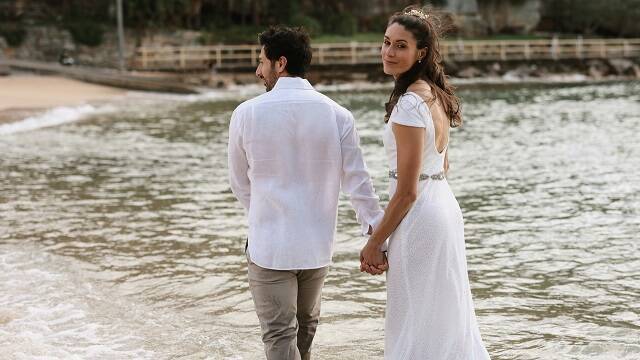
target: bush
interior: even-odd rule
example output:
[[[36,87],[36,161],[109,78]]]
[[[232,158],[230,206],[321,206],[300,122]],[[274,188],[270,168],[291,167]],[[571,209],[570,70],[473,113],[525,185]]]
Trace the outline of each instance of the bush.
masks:
[[[544,0],[543,17],[546,21],[547,30],[571,33],[579,33],[587,35],[626,36],[640,36],[640,24],[637,20],[640,15],[640,0],[583,1],[577,0]]]
[[[326,29],[331,29],[331,33],[342,35],[353,35],[357,30],[357,22],[356,18],[352,15],[348,13],[342,13],[328,17]]]
[[[75,42],[86,46],[95,47],[101,44],[103,40],[104,30],[102,26],[98,24],[90,22],[83,21],[79,22],[72,22],[67,25],[67,28],[70,32]]]
[[[0,36],[5,38],[9,46],[16,47],[20,46],[23,42],[26,36],[26,31],[21,24],[14,24],[6,23],[0,25]]]
[[[229,44],[256,44],[258,41],[258,33],[266,29],[262,27],[248,26],[231,26],[224,29],[214,28],[207,31],[202,31],[200,36],[198,42],[204,45]]]
[[[310,36],[319,36],[322,32],[322,27],[319,21],[311,17],[300,14],[296,14],[291,20],[291,26],[300,26],[304,27]]]

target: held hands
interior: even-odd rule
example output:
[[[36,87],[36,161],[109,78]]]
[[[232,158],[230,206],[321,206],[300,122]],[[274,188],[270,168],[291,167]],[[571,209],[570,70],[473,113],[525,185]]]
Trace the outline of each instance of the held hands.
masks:
[[[370,242],[368,242],[361,251],[360,254],[360,262],[361,260],[360,269],[361,272],[366,272],[372,275],[379,275],[383,273],[388,269],[388,262],[385,253],[380,250],[378,246],[374,245]]]

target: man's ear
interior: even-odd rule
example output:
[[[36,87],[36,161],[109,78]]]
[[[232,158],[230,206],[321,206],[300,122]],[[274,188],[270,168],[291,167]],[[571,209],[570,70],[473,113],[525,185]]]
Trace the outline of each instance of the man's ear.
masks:
[[[287,58],[283,56],[281,56],[276,62],[276,72],[279,74],[285,71],[287,63]]]

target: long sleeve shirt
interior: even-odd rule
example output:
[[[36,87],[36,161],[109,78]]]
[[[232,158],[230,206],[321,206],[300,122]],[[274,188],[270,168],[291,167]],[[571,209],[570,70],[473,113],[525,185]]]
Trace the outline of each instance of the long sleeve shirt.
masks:
[[[261,267],[278,270],[309,269],[324,267],[331,263],[336,226],[338,202],[340,190],[347,194],[356,212],[356,218],[365,233],[370,225],[375,227],[383,215],[362,155],[352,113],[314,89],[305,78],[281,77],[271,91],[243,103],[233,112],[229,128],[228,162],[231,189],[248,213],[249,231],[249,252],[252,262]]]

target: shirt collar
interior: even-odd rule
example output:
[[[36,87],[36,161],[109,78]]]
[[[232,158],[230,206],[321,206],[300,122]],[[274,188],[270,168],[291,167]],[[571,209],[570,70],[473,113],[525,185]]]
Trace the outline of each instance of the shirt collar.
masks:
[[[288,89],[314,90],[311,84],[306,79],[298,77],[280,77],[277,81],[273,89],[273,90]]]

